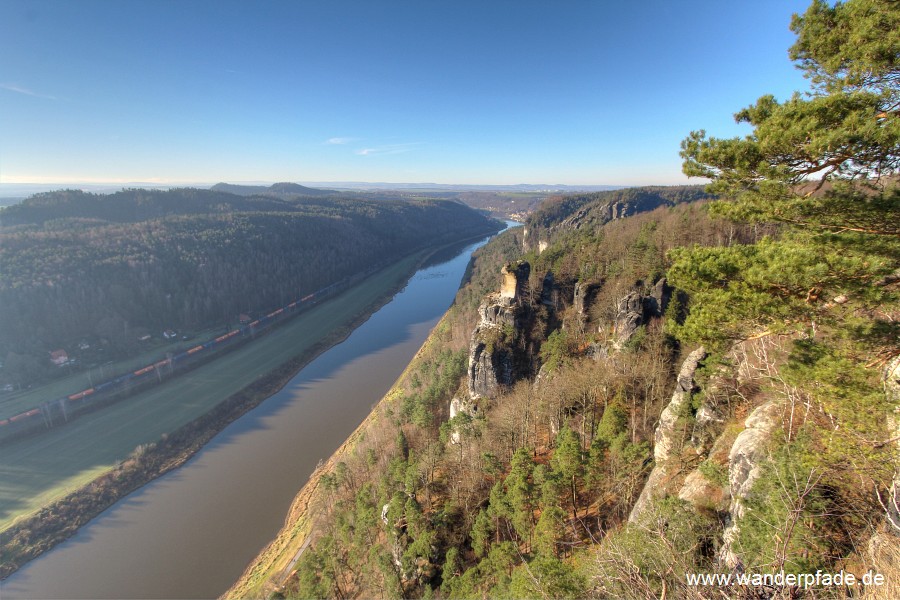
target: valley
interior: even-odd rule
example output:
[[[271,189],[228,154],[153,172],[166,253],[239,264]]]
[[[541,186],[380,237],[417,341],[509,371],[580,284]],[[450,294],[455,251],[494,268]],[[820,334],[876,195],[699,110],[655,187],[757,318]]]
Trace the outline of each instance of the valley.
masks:
[[[403,369],[451,299],[465,270],[473,245],[465,245],[436,256],[405,284],[405,289],[339,343],[313,360],[283,389],[225,429],[182,468],[138,491],[80,531],[68,541],[3,582],[4,597],[33,596],[101,597],[120,596],[128,589],[137,597],[174,595],[208,597],[222,593],[282,522],[297,482],[302,480],[347,437]],[[358,301],[355,294],[346,294],[309,312],[314,321],[323,321],[324,310],[341,311],[340,302]],[[140,552],[147,553],[140,561],[145,570],[137,578],[129,566]],[[142,539],[142,545],[121,554],[120,545],[131,539]],[[241,524],[240,550],[232,525]],[[190,522],[190,527],[179,527],[176,522]],[[181,538],[172,549],[173,536]]]
[[[683,3],[547,2],[368,3],[364,2],[48,2],[0,1],[0,442],[0,599],[103,598],[474,600],[490,598],[625,600],[894,600],[900,597],[900,3],[895,0],[775,0]]]

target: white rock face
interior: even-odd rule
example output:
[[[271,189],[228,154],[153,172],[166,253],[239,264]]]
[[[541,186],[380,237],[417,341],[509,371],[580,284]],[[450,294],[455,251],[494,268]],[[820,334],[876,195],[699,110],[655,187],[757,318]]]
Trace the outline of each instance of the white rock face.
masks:
[[[654,467],[644,487],[629,516],[629,522],[636,522],[654,498],[664,493],[663,484],[669,477],[669,463],[674,454],[677,421],[686,403],[690,402],[691,395],[695,388],[694,375],[700,363],[707,355],[705,348],[701,347],[692,352],[685,360],[679,373],[675,390],[669,403],[663,411],[656,429],[654,443]]]
[[[781,422],[782,410],[780,403],[772,400],[754,409],[745,421],[745,430],[738,435],[729,454],[729,481],[732,499],[730,509],[731,523],[725,530],[723,537],[724,542],[720,552],[720,559],[730,568],[735,568],[740,558],[731,550],[739,532],[740,521],[746,513],[745,501],[762,470],[762,464],[768,455],[767,448],[773,432]]]
[[[450,404],[450,417],[451,421],[457,414],[464,413],[474,416],[478,413],[478,407],[477,403],[469,399],[462,397],[454,396]],[[457,445],[460,441],[460,437],[459,432],[454,430],[450,435],[450,442]]]
[[[523,292],[528,283],[530,272],[530,264],[524,261],[517,264],[504,266],[501,271],[501,283],[500,296],[503,298],[509,298],[515,301],[519,301],[522,297]]]
[[[663,411],[655,433],[654,446],[654,458],[657,464],[667,461],[671,457],[675,439],[675,426],[679,416],[682,412],[686,403],[690,402],[692,393],[695,389],[694,374],[700,363],[707,355],[705,348],[701,347],[692,352],[685,360],[679,373],[675,390],[669,403]]]

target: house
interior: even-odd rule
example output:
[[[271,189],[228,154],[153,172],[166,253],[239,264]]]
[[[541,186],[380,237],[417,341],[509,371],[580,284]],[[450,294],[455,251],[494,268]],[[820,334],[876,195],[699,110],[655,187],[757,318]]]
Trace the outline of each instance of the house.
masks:
[[[242,312],[239,316],[239,323],[242,324],[247,324],[251,322],[252,318],[248,315]]]
[[[64,366],[69,361],[68,356],[65,350],[59,349],[60,350],[50,351],[50,359],[53,364],[57,366]]]

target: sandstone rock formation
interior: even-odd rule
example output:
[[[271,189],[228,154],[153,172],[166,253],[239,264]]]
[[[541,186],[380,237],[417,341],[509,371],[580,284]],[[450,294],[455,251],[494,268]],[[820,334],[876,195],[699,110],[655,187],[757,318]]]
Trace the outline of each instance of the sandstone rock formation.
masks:
[[[576,314],[580,317],[585,317],[590,307],[599,288],[599,284],[579,281],[574,285],[573,307]]]
[[[479,335],[474,336],[470,348],[468,371],[468,390],[470,399],[491,398],[499,394],[502,386],[513,384],[513,356],[509,350],[484,339],[487,333],[483,330],[475,330]]]
[[[710,481],[698,470],[694,470],[686,478],[678,494],[678,498],[688,502],[695,506],[714,503],[721,497],[722,493],[720,488],[714,483]]]
[[[479,321],[473,332],[470,343],[465,395],[453,397],[450,406],[450,419],[461,413],[477,416],[481,402],[497,396],[504,387],[514,383],[516,374],[515,354],[509,344],[510,340],[522,326],[521,318],[525,311],[530,264],[523,261],[512,265],[505,265],[501,271],[501,288],[499,293],[489,294],[478,308]],[[456,444],[459,440],[459,432],[453,432],[450,440]]]
[[[551,308],[556,308],[558,299],[558,290],[555,284],[555,280],[552,272],[548,271],[543,280],[541,294],[541,302],[542,304]]]
[[[739,558],[732,548],[739,532],[740,520],[746,515],[745,502],[762,471],[762,464],[768,456],[767,448],[773,432],[780,422],[782,410],[779,402],[771,400],[753,410],[745,421],[745,429],[737,437],[729,454],[729,482],[731,494],[730,517],[731,522],[726,527],[719,556],[721,561],[730,568],[735,568],[739,562]]]
[[[671,298],[672,289],[668,284],[666,278],[661,278],[654,286],[649,295],[644,300],[644,312],[646,316],[659,317],[663,316]]]
[[[636,291],[632,291],[620,300],[617,306],[617,313],[613,328],[613,340],[612,345],[614,349],[621,350],[632,337],[640,326],[646,323],[651,319],[663,316],[670,300],[672,291],[665,278],[661,278],[654,286],[649,295],[643,295]]]
[[[678,443],[678,421],[680,416],[696,390],[694,375],[700,363],[707,355],[705,348],[701,347],[690,353],[684,362],[679,373],[675,390],[669,403],[663,411],[655,433],[654,444],[654,467],[642,491],[629,516],[629,522],[636,522],[642,513],[649,505],[654,497],[664,492],[663,484],[669,477],[671,459],[675,457],[679,450]]]
[[[613,327],[613,347],[618,350],[621,350],[634,334],[640,325],[644,324],[643,297],[637,292],[631,292],[618,302],[616,318]]]
[[[527,288],[530,271],[530,264],[524,260],[517,263],[505,265],[501,270],[501,282],[500,297],[511,299],[515,302],[520,302]]]

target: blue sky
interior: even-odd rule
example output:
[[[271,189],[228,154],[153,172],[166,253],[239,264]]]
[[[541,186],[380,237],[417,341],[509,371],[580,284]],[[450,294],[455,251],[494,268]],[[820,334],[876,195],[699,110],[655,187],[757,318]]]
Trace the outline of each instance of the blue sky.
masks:
[[[199,1],[0,0],[0,183],[124,182],[367,181],[506,184],[525,183],[640,185],[681,183],[679,143],[691,130],[702,128],[717,136],[745,135],[749,130],[734,124],[732,114],[766,92],[782,99],[807,85],[786,55],[794,37],[788,28],[792,12],[803,12],[809,1],[743,0],[611,2],[596,0],[484,1]]]

